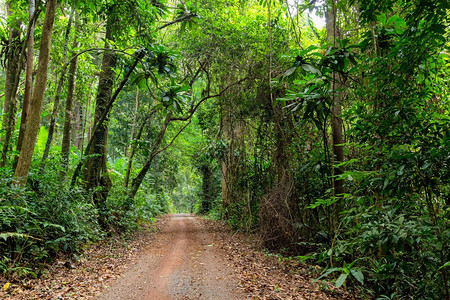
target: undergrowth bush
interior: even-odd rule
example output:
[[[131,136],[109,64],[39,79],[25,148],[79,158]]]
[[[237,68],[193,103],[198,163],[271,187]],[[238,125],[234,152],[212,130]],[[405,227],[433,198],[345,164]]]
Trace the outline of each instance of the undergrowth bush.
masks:
[[[7,277],[14,275],[21,277],[26,275],[37,276],[42,266],[52,261],[57,252],[74,253],[80,250],[81,244],[101,238],[103,234],[97,223],[97,211],[93,204],[88,201],[89,197],[84,191],[77,189],[69,189],[51,173],[45,173],[38,176],[34,174],[29,180],[28,188],[12,188],[12,177],[10,176],[3,180],[0,185],[0,273]]]
[[[360,282],[354,281],[341,282],[337,279],[336,284],[346,284],[350,288],[377,299],[442,299],[444,295],[444,284],[442,276],[439,270],[450,257],[449,245],[450,235],[450,225],[442,222],[435,226],[428,215],[418,211],[413,207],[406,207],[396,204],[382,206],[368,205],[359,205],[343,213],[342,226],[333,244],[318,251],[314,258],[317,262],[341,266],[350,265],[349,272],[360,272],[364,274]],[[342,268],[331,268],[323,272],[327,275],[338,269],[344,274]]]
[[[108,223],[111,229],[129,233],[134,231],[138,228],[138,224],[144,222],[153,221],[155,217],[166,212],[168,206],[165,201],[159,201],[155,195],[148,193],[138,193],[134,199],[130,200],[127,196],[127,192],[125,188],[117,184],[112,187],[107,200],[107,206],[109,211],[108,218]]]
[[[62,180],[58,156],[48,158],[45,168],[40,169],[36,166],[31,172],[26,187],[13,187],[13,173],[6,169],[0,169],[0,275],[9,279],[29,276],[38,277],[43,270],[45,265],[51,263],[59,253],[75,256],[86,243],[97,241],[113,233],[131,233],[137,229],[139,224],[144,222],[153,221],[155,216],[173,211],[169,197],[166,193],[154,194],[149,192],[140,191],[132,201],[127,195],[127,191],[117,174],[112,174],[112,180],[118,181],[110,191],[106,203],[106,228],[102,228],[99,224],[99,211],[92,199],[92,195],[80,187],[69,188],[68,180]]]

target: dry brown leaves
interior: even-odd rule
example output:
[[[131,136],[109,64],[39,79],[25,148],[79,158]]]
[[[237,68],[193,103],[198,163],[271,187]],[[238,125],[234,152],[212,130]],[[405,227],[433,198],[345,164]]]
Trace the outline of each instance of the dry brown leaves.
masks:
[[[325,282],[313,282],[316,275],[312,276],[310,275],[314,266],[302,264],[294,260],[283,260],[279,261],[277,257],[263,253],[260,249],[254,237],[244,234],[232,233],[223,224],[219,224],[208,220],[204,220],[205,226],[213,226],[217,242],[221,247],[228,259],[231,265],[234,266],[242,290],[242,294],[248,299],[314,299],[354,299],[351,295],[339,289],[335,288],[333,284]]]
[[[88,245],[81,255],[77,262],[72,262],[62,259],[56,260],[54,264],[50,266],[47,273],[39,279],[30,279],[18,281],[13,281],[7,292],[0,290],[0,299],[93,299],[106,287],[123,273],[129,264],[134,261],[142,250],[151,243],[158,226],[164,225],[165,219],[163,216],[156,224],[142,226],[141,231],[140,229],[130,241],[120,237],[113,237],[107,240],[94,244]],[[6,280],[0,278],[1,288],[5,284]]]

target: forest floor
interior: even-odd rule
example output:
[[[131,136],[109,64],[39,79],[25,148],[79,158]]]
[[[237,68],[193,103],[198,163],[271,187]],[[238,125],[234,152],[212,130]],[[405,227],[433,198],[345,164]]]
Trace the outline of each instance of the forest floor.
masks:
[[[156,223],[145,227],[137,233],[132,241],[126,241],[118,238],[88,247],[76,263],[60,260],[50,267],[47,274],[38,279],[13,282],[7,293],[0,289],[0,299],[183,299],[346,299],[353,299],[350,295],[325,282],[313,282],[312,273],[317,276],[314,266],[304,265],[292,260],[285,260],[260,251],[251,236],[233,233],[222,224],[190,215],[175,214],[161,217]]]

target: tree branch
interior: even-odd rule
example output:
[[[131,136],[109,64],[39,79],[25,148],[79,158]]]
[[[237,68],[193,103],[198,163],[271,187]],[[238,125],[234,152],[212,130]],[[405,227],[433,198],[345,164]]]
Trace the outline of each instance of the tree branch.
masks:
[[[118,52],[131,56],[135,55],[130,53],[126,52],[127,49],[123,50],[118,49],[104,48],[90,48],[81,51],[76,54],[75,54],[65,63],[64,67],[67,67],[71,62],[73,60],[82,54],[93,51],[111,51]],[[128,48],[128,49],[132,49],[133,48]]]
[[[160,30],[164,28],[174,24],[177,23],[181,22],[187,19],[189,19],[193,17],[197,17],[198,15],[195,13],[189,13],[191,14],[184,15],[184,16],[169,22],[157,28],[156,29],[156,30]]]
[[[191,118],[184,126],[182,126],[178,132],[167,145],[162,148],[154,153],[154,157],[155,156],[164,151],[173,144],[173,143],[176,139],[184,130],[191,122]]]
[[[201,104],[205,101],[209,99],[218,97],[222,96],[225,92],[233,86],[237,85],[243,82],[249,78],[247,77],[243,78],[238,81],[229,85],[217,94],[207,96],[201,99],[196,105],[192,107],[187,116],[183,117],[175,117],[171,118],[171,121],[175,121],[179,120],[181,121],[185,121],[192,117],[192,116]]]

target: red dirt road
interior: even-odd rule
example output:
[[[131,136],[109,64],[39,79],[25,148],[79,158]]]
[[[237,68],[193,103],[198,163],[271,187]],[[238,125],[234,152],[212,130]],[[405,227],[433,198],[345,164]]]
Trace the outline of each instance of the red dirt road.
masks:
[[[169,220],[160,233],[158,233],[153,243],[145,252],[134,265],[133,265],[98,298],[108,300],[115,299],[219,299],[239,299],[243,297],[239,295],[238,287],[231,270],[227,265],[220,251],[216,247],[210,235],[197,218],[187,214],[176,214],[171,216]]]

